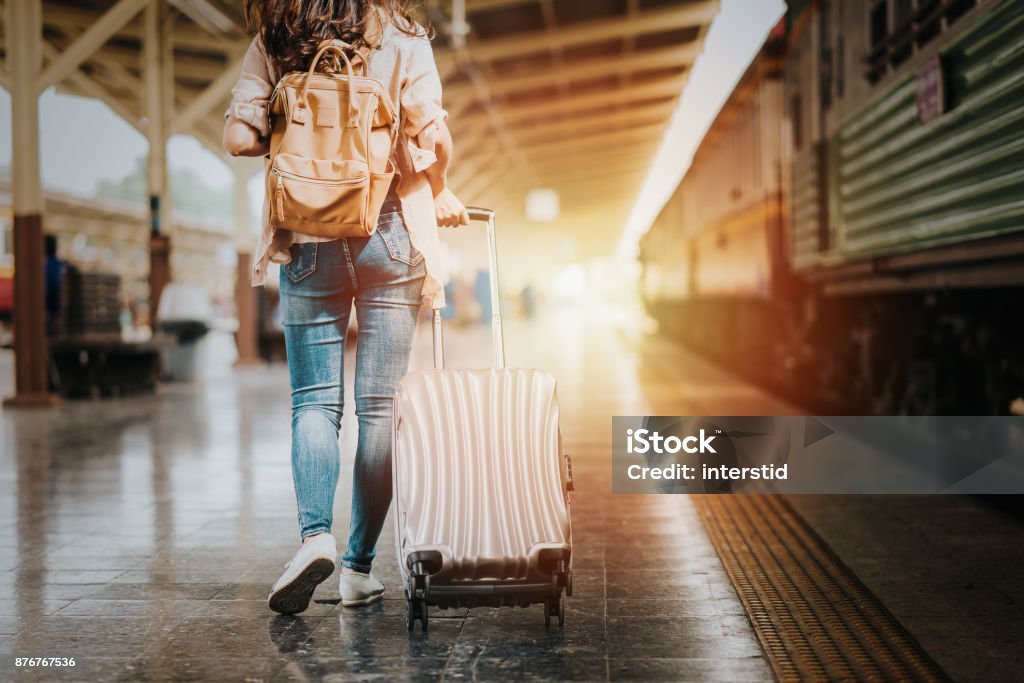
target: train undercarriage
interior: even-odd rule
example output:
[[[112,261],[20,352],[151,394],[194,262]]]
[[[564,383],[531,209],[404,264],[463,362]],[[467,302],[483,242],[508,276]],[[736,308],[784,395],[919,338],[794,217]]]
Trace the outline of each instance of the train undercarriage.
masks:
[[[656,302],[649,307],[662,332],[816,413],[894,415],[1004,414],[1021,411],[1024,393],[1024,327],[1021,323],[1024,288],[900,292],[825,297],[809,290],[785,300],[706,298],[677,303]]]

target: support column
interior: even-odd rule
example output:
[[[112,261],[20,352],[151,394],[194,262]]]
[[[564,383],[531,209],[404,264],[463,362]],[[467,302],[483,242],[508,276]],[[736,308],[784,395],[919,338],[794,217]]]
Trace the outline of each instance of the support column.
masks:
[[[237,258],[237,271],[235,291],[236,311],[238,322],[238,330],[236,334],[238,356],[236,366],[262,365],[264,361],[260,358],[258,341],[259,329],[258,291],[251,286],[252,248],[254,241],[251,228],[251,215],[247,184],[259,165],[249,158],[237,158],[233,167],[234,173],[234,192],[235,238]]]
[[[54,405],[58,399],[49,393],[47,380],[48,352],[45,330],[45,289],[42,215],[43,201],[40,173],[37,79],[41,71],[42,21],[42,0],[19,0],[6,3],[6,21],[7,59],[11,74],[12,118],[12,198],[15,267],[13,316],[15,363],[15,395],[3,401],[5,407]]]
[[[153,331],[157,331],[157,309],[161,293],[171,279],[170,256],[170,202],[168,191],[166,148],[167,138],[168,102],[173,100],[173,81],[168,85],[168,37],[165,29],[166,9],[164,0],[153,0],[143,12],[143,74],[147,137],[148,141],[147,178],[150,224],[150,263],[149,282],[150,318]]]

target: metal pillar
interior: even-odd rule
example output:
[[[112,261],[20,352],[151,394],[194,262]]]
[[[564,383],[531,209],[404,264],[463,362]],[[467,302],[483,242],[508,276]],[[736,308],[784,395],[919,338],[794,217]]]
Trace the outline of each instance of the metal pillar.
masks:
[[[42,216],[43,202],[40,176],[37,78],[41,70],[42,20],[42,0],[19,0],[6,3],[6,19],[7,59],[11,75],[12,117],[12,199],[15,262],[14,305],[15,395],[4,401],[4,406],[52,406],[57,399],[48,392],[47,369],[48,352],[45,331],[45,290]]]
[[[150,214],[150,262],[149,283],[150,319],[155,333],[157,320],[157,308],[162,291],[171,278],[170,259],[170,206],[168,187],[166,151],[169,102],[173,102],[173,80],[169,84],[167,76],[170,65],[170,44],[166,28],[167,9],[164,0],[152,0],[143,13],[143,73],[147,137],[149,146],[147,164],[147,184]]]
[[[251,229],[251,214],[247,186],[248,181],[260,165],[251,158],[236,158],[234,165],[234,191],[235,239],[237,258],[237,273],[235,290],[236,312],[238,323],[236,338],[238,353],[237,366],[260,365],[264,363],[259,354],[258,336],[259,332],[258,291],[251,286],[252,257],[251,252],[254,239]]]

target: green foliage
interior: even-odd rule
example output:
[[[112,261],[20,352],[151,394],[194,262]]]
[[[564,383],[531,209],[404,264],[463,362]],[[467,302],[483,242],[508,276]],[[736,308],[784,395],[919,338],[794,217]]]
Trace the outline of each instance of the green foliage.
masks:
[[[169,182],[171,195],[175,212],[191,216],[205,223],[230,223],[233,219],[233,196],[230,186],[211,186],[203,181],[201,177],[189,167],[176,167],[171,169]],[[96,197],[107,198],[147,204],[146,163],[145,157],[139,157],[130,173],[118,180],[101,180],[97,186]]]
[[[138,157],[131,172],[117,181],[106,179],[100,180],[97,185],[96,196],[100,198],[106,198],[145,204],[146,200],[146,162],[144,157]]]

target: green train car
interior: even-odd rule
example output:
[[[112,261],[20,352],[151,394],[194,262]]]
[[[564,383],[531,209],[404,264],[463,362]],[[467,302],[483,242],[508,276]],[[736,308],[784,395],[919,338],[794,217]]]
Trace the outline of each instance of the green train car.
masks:
[[[791,0],[783,31],[773,35],[712,126],[679,189],[642,244],[643,272],[663,275],[644,283],[645,300],[664,330],[821,411],[885,414],[1000,414],[1019,409],[1024,391],[1024,86],[1024,3],[1019,0]],[[741,136],[756,158],[776,170],[770,193],[748,181],[740,168],[706,179],[728,148],[721,143]],[[688,275],[686,291],[659,288],[673,264]],[[753,210],[743,202],[754,197],[778,211]],[[781,70],[757,66],[781,54]],[[715,184],[728,191],[717,194],[697,188]],[[756,287],[736,286],[760,272]],[[683,243],[669,252],[651,246]],[[755,90],[749,74],[761,73]],[[681,212],[678,203],[698,205]]]
[[[919,0],[915,2],[824,3],[806,21],[820,23],[818,31],[805,29],[794,35],[790,66],[795,73],[805,74],[812,54],[836,55],[838,49],[863,55],[852,64],[833,57],[811,86],[790,74],[786,83],[791,102],[803,103],[805,118],[794,119],[796,142],[808,141],[795,150],[793,181],[794,205],[803,197],[813,206],[794,215],[792,257],[796,270],[827,280],[830,291],[885,290],[927,286],[972,286],[1024,281],[1024,270],[992,268],[987,262],[994,249],[1020,251],[1024,217],[1024,3],[1011,1],[980,3]],[[968,267],[950,270],[946,267],[955,260]],[[848,30],[858,22],[865,24],[863,33]],[[998,247],[992,237],[1010,237]]]

